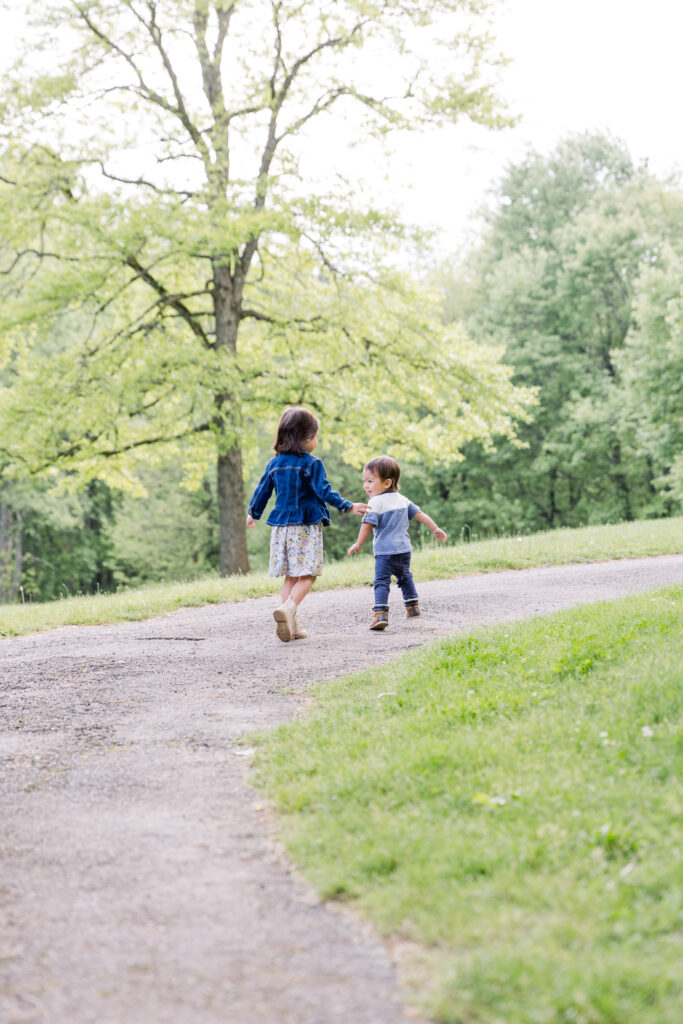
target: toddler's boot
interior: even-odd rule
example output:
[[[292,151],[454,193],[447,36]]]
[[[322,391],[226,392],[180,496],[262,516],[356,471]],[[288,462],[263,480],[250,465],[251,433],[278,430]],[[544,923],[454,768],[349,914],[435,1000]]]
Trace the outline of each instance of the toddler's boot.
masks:
[[[293,598],[289,597],[286,601],[273,612],[273,616],[276,623],[276,632],[279,639],[284,642],[289,642],[295,637],[296,631],[296,622],[295,624],[297,606]]]
[[[369,628],[372,630],[382,630],[386,629],[389,623],[387,610],[375,610],[373,619]]]
[[[414,605],[406,606],[406,618],[410,619],[420,617],[421,613],[418,605],[416,604]]]

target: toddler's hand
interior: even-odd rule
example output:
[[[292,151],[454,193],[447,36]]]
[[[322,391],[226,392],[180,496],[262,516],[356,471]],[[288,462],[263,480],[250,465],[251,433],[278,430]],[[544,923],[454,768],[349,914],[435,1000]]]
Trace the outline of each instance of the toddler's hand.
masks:
[[[254,528],[255,526],[255,521],[251,515],[247,515],[246,520],[246,524],[248,528]]]
[[[348,511],[349,514],[364,515],[371,510],[368,504],[362,502],[352,503],[352,504]]]
[[[435,538],[437,542],[441,541],[441,542],[445,543],[447,539],[447,535],[445,531],[438,527],[436,527],[433,532]]]
[[[358,553],[359,548],[357,544],[354,544],[348,548],[347,554],[348,556],[352,556],[357,553]]]

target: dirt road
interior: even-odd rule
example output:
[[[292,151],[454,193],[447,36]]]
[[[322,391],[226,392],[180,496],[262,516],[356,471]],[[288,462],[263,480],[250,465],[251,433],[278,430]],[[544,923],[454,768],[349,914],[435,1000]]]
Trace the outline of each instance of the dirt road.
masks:
[[[274,637],[273,598],[181,611],[158,619],[108,627],[63,628],[48,633],[0,641],[0,1021],[4,1024],[405,1024],[408,1018],[398,1005],[394,967],[383,945],[361,923],[317,902],[272,841],[262,799],[247,782],[249,751],[239,740],[251,731],[273,727],[301,710],[309,683],[379,663],[446,633],[683,581],[683,556],[491,574],[419,585],[424,617],[407,623],[394,593],[390,629],[382,635],[367,631],[372,595],[367,589],[313,593],[304,606],[309,639],[285,645]]]

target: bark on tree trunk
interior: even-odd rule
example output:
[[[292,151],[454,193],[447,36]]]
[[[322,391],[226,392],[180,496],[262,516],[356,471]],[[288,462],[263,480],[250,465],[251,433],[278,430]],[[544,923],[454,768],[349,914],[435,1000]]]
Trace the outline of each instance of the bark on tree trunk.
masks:
[[[219,551],[220,574],[224,576],[249,571],[246,543],[245,517],[241,451],[238,445],[227,452],[218,456],[217,473],[219,517],[220,530]]]
[[[249,567],[246,543],[246,532],[241,450],[238,441],[226,450],[221,447],[219,434],[217,473],[217,495],[219,510],[219,569],[222,576],[249,572]],[[214,301],[216,336],[216,348],[228,348],[232,353],[236,353],[242,294],[243,280],[230,272],[224,261],[216,260],[214,264]],[[217,414],[216,422],[220,431],[229,422],[238,419],[234,396],[224,393],[215,395]]]
[[[623,463],[620,444],[615,441],[611,453],[611,460],[618,469],[615,475],[615,479],[618,491],[622,499],[624,512],[625,521],[632,521],[634,517],[632,508],[629,488],[625,473],[621,471]]]
[[[22,524],[21,515],[17,513],[13,514],[9,506],[0,503],[0,603],[10,603],[15,600],[20,583],[23,560],[22,534],[21,529]]]
[[[8,571],[11,554],[10,513],[9,507],[0,503],[0,603],[7,603],[9,599],[8,595],[9,589]]]
[[[20,513],[16,513],[15,526],[15,541],[14,564],[10,594],[10,601],[15,601],[20,584],[23,559],[22,517]]]

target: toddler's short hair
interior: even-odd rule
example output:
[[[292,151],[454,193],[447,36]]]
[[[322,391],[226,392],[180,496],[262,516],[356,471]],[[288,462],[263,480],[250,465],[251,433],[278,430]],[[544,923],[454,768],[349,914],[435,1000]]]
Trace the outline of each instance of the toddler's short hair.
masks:
[[[313,414],[303,407],[293,407],[283,411],[278,426],[274,444],[275,453],[282,454],[290,453],[299,454],[304,451],[304,442],[315,436],[319,429],[319,422]]]
[[[397,461],[388,455],[381,455],[374,458],[367,463],[364,468],[370,472],[377,474],[383,480],[391,480],[392,484],[391,491],[398,491],[399,487],[399,481],[401,470]]]

